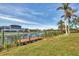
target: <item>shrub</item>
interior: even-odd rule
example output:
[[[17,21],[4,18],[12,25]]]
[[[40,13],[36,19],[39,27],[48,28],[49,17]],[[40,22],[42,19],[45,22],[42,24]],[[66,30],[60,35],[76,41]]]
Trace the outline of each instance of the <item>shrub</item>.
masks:
[[[44,37],[51,37],[56,36],[60,34],[64,34],[62,32],[58,31],[44,31]]]
[[[0,52],[1,50],[2,52],[3,48],[0,44]]]

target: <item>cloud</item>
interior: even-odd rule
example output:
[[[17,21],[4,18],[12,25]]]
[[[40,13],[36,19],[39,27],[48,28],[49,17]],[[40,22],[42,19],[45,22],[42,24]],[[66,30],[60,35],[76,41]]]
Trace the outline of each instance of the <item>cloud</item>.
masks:
[[[20,4],[15,5],[17,4],[0,4],[0,14],[3,14],[12,16],[16,18],[27,20],[29,19],[30,21],[41,22],[41,21],[44,22],[42,21],[44,17],[45,18],[47,17],[47,15],[46,17],[47,13],[43,11],[39,11],[38,9],[32,9],[28,7],[27,8],[27,3],[26,6],[21,5],[23,6],[20,5]],[[46,16],[44,16],[44,15],[45,15]],[[40,16],[40,17],[39,18],[39,16]]]
[[[18,5],[19,6],[15,5],[11,4],[12,5],[8,4],[0,4],[0,14],[10,15],[11,16],[18,17],[20,20],[21,18],[24,19],[25,17],[25,20],[28,19],[31,21],[34,21],[32,20],[36,21],[40,21],[41,20],[36,20],[39,18],[35,15],[39,15],[43,16],[44,14],[44,13],[39,11],[35,9],[31,9],[28,7],[26,7],[22,6],[22,7]],[[40,17],[39,19],[41,19]],[[27,4],[26,3],[26,5],[27,5]]]
[[[24,8],[27,10],[25,11],[33,15],[43,15],[44,13],[37,10],[35,10],[28,8]]]
[[[9,16],[0,16],[0,20],[3,19],[11,21],[13,21],[26,24],[39,24],[39,23],[28,21],[20,20],[22,19],[13,18]]]
[[[18,5],[18,4],[16,5],[16,4],[0,4],[0,14],[3,14],[3,15],[0,15],[0,19],[3,20],[4,22],[5,20],[12,21],[15,23],[15,22],[18,22],[19,25],[21,22],[22,24],[26,24],[27,25],[27,27],[30,27],[30,28],[40,28],[40,29],[44,29],[44,28],[53,28],[54,26],[46,25],[49,24],[48,20],[49,20],[49,17],[51,17],[50,20],[51,21],[51,19],[52,18],[50,14],[49,11],[43,10],[43,11],[41,11],[37,9],[31,9],[31,8],[27,7],[27,4],[25,6],[24,5]],[[28,26],[27,24],[32,24]],[[48,7],[50,7],[48,6]],[[39,16],[41,16],[39,17]],[[52,23],[50,22],[50,23]],[[3,19],[4,19],[4,20]],[[47,22],[46,21],[47,21]]]
[[[48,24],[50,25],[44,24],[39,24],[38,26],[34,25],[35,26],[29,26],[29,28],[34,29],[42,29],[40,30],[47,29],[57,29],[57,26],[56,25],[52,25]]]

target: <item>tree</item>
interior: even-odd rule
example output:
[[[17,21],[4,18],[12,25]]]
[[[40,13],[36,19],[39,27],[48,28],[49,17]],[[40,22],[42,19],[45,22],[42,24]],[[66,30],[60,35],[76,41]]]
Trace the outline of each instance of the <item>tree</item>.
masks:
[[[64,15],[60,16],[63,17],[64,17],[65,29],[66,34],[70,33],[70,27],[69,29],[70,24],[71,20],[70,22],[71,17],[76,16],[74,13],[77,11],[75,10],[70,7],[69,8],[69,3],[63,3],[62,6],[57,8],[57,10],[63,10],[64,11]]]
[[[58,23],[58,27],[61,32],[64,32],[65,28],[64,21],[62,20],[61,19]]]
[[[72,22],[72,26],[76,28],[74,29],[78,29],[79,23],[79,17],[74,17],[76,18],[73,18]]]

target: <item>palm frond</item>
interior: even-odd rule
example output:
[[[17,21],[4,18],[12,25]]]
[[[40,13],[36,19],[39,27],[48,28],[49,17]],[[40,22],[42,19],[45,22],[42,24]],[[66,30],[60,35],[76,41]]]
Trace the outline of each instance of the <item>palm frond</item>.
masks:
[[[74,14],[73,16],[75,17],[79,17],[78,16]]]
[[[62,15],[61,18],[65,17],[66,16]]]
[[[72,10],[72,8],[70,7],[67,8],[70,10]]]
[[[61,20],[57,23],[57,25],[64,24],[64,22],[65,21]]]
[[[68,9],[69,5],[69,3],[63,3],[64,10]]]
[[[69,19],[68,17],[68,22],[71,23],[70,17]]]
[[[58,7],[57,10],[58,10],[62,9],[63,11],[63,7]]]

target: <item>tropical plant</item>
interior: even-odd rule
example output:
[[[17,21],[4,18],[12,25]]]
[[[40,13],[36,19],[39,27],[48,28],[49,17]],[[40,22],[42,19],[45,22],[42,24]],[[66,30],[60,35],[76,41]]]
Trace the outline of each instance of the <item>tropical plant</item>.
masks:
[[[76,31],[78,29],[79,23],[79,17],[74,17],[76,18],[73,18],[72,22],[72,26],[75,27]]]
[[[64,21],[62,20],[61,19],[58,23],[58,29],[62,32],[64,32],[65,28]]]
[[[75,10],[70,7],[69,8],[69,3],[63,3],[62,6],[57,8],[57,10],[63,10],[64,11],[64,15],[60,16],[63,17],[64,17],[65,26],[65,30],[66,34],[70,33],[70,28],[69,27],[71,20],[70,22],[71,18],[72,17],[77,15],[73,14],[77,11]]]

